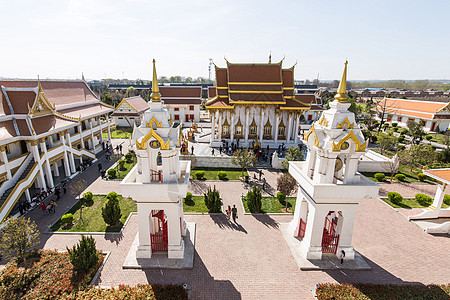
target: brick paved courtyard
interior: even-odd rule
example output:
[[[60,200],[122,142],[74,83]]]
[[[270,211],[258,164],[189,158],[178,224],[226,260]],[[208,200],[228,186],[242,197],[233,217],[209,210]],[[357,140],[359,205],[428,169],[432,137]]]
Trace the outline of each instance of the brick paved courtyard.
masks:
[[[237,205],[239,217],[237,225],[229,222],[224,215],[185,215],[186,220],[197,224],[196,239],[196,250],[193,270],[123,270],[121,266],[137,232],[137,216],[133,215],[122,234],[102,234],[94,236],[100,249],[112,252],[96,284],[103,286],[116,286],[120,284],[159,283],[188,283],[192,288],[192,299],[312,299],[311,289],[320,282],[422,283],[448,283],[450,276],[450,261],[445,256],[450,248],[450,238],[433,236],[425,233],[416,225],[407,221],[405,217],[378,199],[364,201],[359,207],[355,221],[354,240],[354,247],[372,267],[372,271],[300,271],[296,264],[282,235],[278,228],[280,223],[288,222],[292,219],[292,215],[243,215],[241,206]],[[222,196],[225,205],[239,204],[239,197],[250,187],[240,182],[201,182],[195,181],[190,183],[190,190],[195,194],[200,194],[208,184],[215,184]],[[54,234],[42,233],[40,247],[47,249],[63,249],[76,243],[81,237],[76,234]],[[65,211],[75,201],[73,196],[67,194],[59,202],[56,215],[43,215],[37,210],[30,212],[29,216],[38,223],[41,233]],[[102,183],[98,176],[96,166],[93,166],[82,174],[94,193],[105,193],[109,190],[121,191],[118,182]],[[278,172],[263,170],[270,186],[269,190],[270,195],[275,187]],[[388,189],[409,188],[392,185]],[[428,186],[432,195],[436,186]]]

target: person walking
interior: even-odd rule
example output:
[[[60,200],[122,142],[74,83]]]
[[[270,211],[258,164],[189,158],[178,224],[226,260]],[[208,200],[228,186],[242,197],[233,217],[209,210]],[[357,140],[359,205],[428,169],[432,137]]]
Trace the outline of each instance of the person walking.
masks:
[[[52,200],[50,204],[50,208],[49,213],[51,210],[54,214],[56,212],[56,208],[57,204],[56,205],[55,201]]]
[[[228,207],[226,211],[226,213],[229,221],[231,218],[231,208],[229,204]]]
[[[45,206],[44,202],[41,202],[40,206],[39,206],[42,211],[42,214],[45,214],[46,210],[46,204]]]
[[[236,209],[235,205],[233,205],[232,212],[233,221],[236,223],[236,219],[238,218],[237,213],[237,207]]]
[[[119,147],[120,154],[122,155],[122,144],[120,144]]]
[[[194,155],[194,146],[191,147],[192,155]]]
[[[343,264],[345,256],[345,252],[343,249],[341,252],[340,259],[340,263]]]
[[[102,165],[99,161],[98,166],[98,172],[100,173],[102,169]]]
[[[56,187],[55,190],[55,196],[57,196],[56,200],[59,200],[60,198],[60,193],[61,195],[60,188]]]

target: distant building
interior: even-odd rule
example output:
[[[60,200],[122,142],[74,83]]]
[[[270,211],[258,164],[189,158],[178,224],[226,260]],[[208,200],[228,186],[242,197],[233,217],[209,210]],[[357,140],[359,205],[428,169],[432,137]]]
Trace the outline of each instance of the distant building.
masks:
[[[94,160],[97,154],[102,150],[103,132],[107,132],[110,139],[110,121],[108,116],[114,108],[101,102],[84,81],[0,81],[1,88],[0,99],[1,103],[0,108],[0,222],[17,209],[19,199],[25,194],[23,201],[31,201],[33,194],[43,189],[53,188],[58,181],[74,174],[85,159]]]
[[[122,127],[133,127],[134,125],[139,126],[141,123],[141,118],[144,113],[149,107],[148,103],[140,96],[133,96],[135,97],[124,98],[117,106],[114,110],[113,114],[110,116],[113,118],[116,125]]]
[[[160,86],[161,99],[164,103],[164,107],[167,108],[173,121],[175,122],[184,124],[188,122],[200,122],[200,107],[202,103],[202,86]]]
[[[378,105],[378,111],[385,111],[384,119],[388,122],[396,122],[401,126],[406,127],[408,121],[414,121],[422,124],[425,131],[445,131],[448,129],[450,122],[450,108],[448,102],[438,102],[415,100],[384,98]],[[376,116],[379,120],[381,118],[381,114]]]

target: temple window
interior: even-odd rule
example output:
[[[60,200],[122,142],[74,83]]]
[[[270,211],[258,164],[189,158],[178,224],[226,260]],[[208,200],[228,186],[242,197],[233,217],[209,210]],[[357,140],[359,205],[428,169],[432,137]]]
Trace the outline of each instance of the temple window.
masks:
[[[189,110],[193,111],[194,109],[194,105],[190,105],[189,108]]]
[[[179,111],[179,108],[174,108],[174,111]]]
[[[255,135],[256,133],[256,126],[251,126],[250,129],[250,135]]]
[[[174,119],[175,121],[179,121],[180,120],[180,116],[178,115],[174,115]]]
[[[268,139],[268,140],[272,139],[272,127],[268,119],[264,127],[264,133],[263,137],[264,139]]]
[[[234,134],[238,135],[242,135],[242,126],[236,126],[236,133]]]
[[[251,124],[250,123],[249,132],[249,138],[256,138],[257,126],[255,121],[254,118]]]

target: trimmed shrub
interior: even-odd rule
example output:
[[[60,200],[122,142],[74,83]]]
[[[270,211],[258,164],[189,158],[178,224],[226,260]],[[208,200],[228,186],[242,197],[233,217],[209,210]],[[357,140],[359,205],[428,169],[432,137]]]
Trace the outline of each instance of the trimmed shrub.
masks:
[[[425,206],[430,206],[433,201],[433,200],[430,196],[420,193],[419,193],[415,195],[415,199],[420,205]]]
[[[447,195],[447,193],[444,197],[443,202],[448,205],[450,206],[450,195]]]
[[[127,170],[126,169],[124,165],[126,161],[123,159],[121,161],[120,159],[118,163],[119,169],[119,170],[123,171]]]
[[[248,209],[249,209],[251,213],[259,213],[261,212],[262,202],[261,188],[254,186],[252,190],[247,193],[246,198]]]
[[[405,150],[406,149],[405,145],[399,145],[397,146],[397,150],[401,151],[399,150]]]
[[[385,180],[385,174],[383,173],[376,173],[375,172],[374,177],[377,181],[381,181],[380,182]]]
[[[97,264],[99,259],[99,254],[96,249],[95,240],[92,236],[88,237],[83,236],[82,234],[80,242],[76,245],[74,245],[72,249],[66,248],[69,254],[71,263],[76,271],[87,271],[93,266]]]
[[[394,122],[392,123],[392,127],[394,127],[394,128],[398,126],[398,123]]]
[[[404,135],[400,135],[397,140],[399,143],[404,143],[405,139],[405,136]]]
[[[102,208],[102,216],[106,224],[111,225],[109,226],[117,225],[120,221],[121,216],[122,218],[121,210],[119,204],[118,196],[116,192],[111,192],[105,197],[109,200],[108,201],[105,206],[105,207]]]
[[[431,136],[433,135],[426,135],[425,138],[426,140],[431,141],[433,137]]]
[[[210,213],[220,213],[222,205],[219,192],[216,190],[215,185],[213,190],[211,190],[211,187],[208,187],[207,193],[204,194],[204,198],[205,204],[209,210]]]
[[[68,213],[66,214],[61,217],[61,221],[64,225],[69,224],[71,224],[73,222],[74,218],[72,214],[70,213]]]
[[[404,174],[397,174],[393,177],[395,177],[395,179],[401,182],[404,182],[406,177]]]
[[[109,169],[107,173],[108,180],[109,179],[115,179],[117,177],[117,173],[115,169]]]
[[[129,153],[125,154],[125,159],[127,163],[131,163],[133,158],[133,154],[131,152],[127,152]]]
[[[376,143],[378,139],[378,137],[377,136],[373,136],[371,137],[372,143]]]
[[[192,197],[193,199],[192,193],[188,192],[187,193],[185,199],[184,197],[185,203],[192,202]]]
[[[398,127],[392,127],[392,131],[395,132],[399,131],[398,130]]]
[[[205,172],[200,170],[195,172],[195,176],[197,180],[201,180],[205,178],[204,177]]]
[[[399,205],[403,199],[403,198],[399,193],[395,192],[388,192],[388,200],[392,203],[396,205]],[[399,173],[398,175],[400,175]]]
[[[82,197],[86,202],[90,202],[93,201],[93,193],[91,191],[87,191],[89,192],[84,193]]]
[[[281,204],[284,204],[286,199],[286,197],[283,193],[279,192],[278,192],[276,196],[278,200]]]
[[[224,180],[227,179],[227,173],[224,171],[219,171],[217,174],[217,175],[220,180]]]
[[[426,176],[426,175],[422,173],[418,173],[418,176],[417,174],[419,181],[423,182],[425,180]]]

